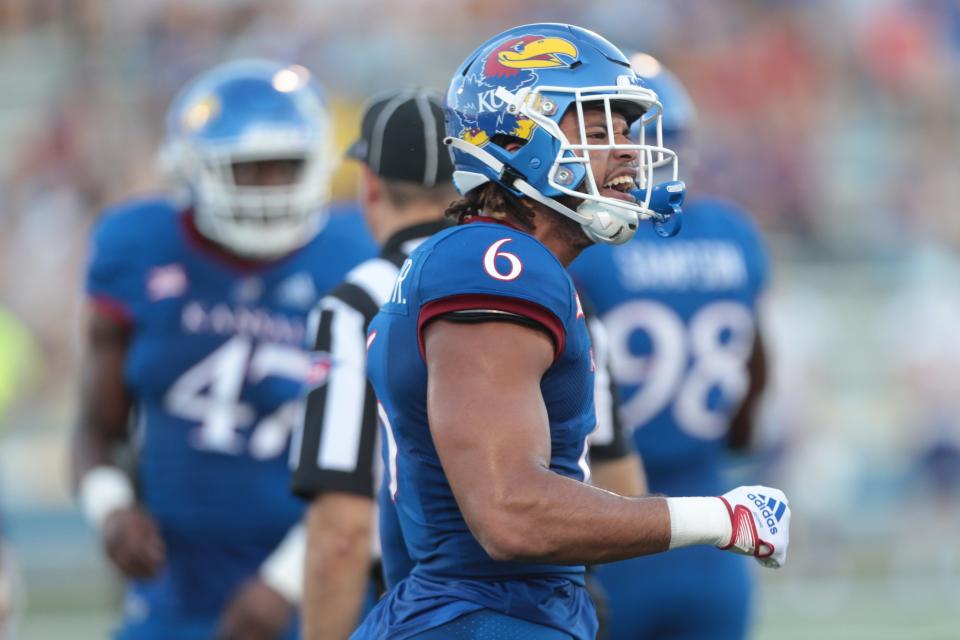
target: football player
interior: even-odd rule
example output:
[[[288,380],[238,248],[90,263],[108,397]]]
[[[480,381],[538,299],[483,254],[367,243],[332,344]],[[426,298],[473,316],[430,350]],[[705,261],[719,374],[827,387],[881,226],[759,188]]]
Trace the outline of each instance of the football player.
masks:
[[[99,532],[109,559],[128,580],[119,639],[294,638],[297,630],[292,607],[302,590],[303,505],[289,493],[289,438],[300,413],[299,392],[311,365],[303,348],[307,315],[317,299],[374,250],[360,217],[331,214],[326,210],[332,161],[330,125],[321,92],[305,68],[258,60],[228,63],[200,75],[182,90],[169,110],[162,162],[183,192],[134,200],[107,212],[95,228],[86,285],[90,308],[80,413],[73,438],[72,461],[80,506]],[[136,457],[132,479],[123,468],[117,447],[130,444]]]
[[[367,616],[354,638],[595,638],[597,617],[583,585],[583,564],[607,562],[700,543],[754,555],[769,567],[784,563],[790,511],[780,490],[742,486],[720,497],[626,498],[586,484],[585,441],[595,425],[593,360],[582,309],[565,266],[592,243],[626,243],[646,217],[661,221],[665,233],[684,196],[672,153],[657,140],[636,142],[628,136],[634,121],[655,125],[661,113],[654,93],[642,85],[620,50],[590,31],[562,24],[535,24],[509,30],[484,43],[456,72],[447,95],[447,134],[454,153],[454,180],[463,198],[447,210],[462,223],[425,241],[401,267],[395,286],[368,331],[368,374],[375,389],[384,436],[385,483],[413,568]],[[657,163],[674,164],[674,179],[654,185],[653,168]]]
[[[620,414],[644,460],[651,492],[666,495],[715,495],[730,489],[721,473],[727,449],[743,448],[749,441],[755,405],[766,380],[766,367],[757,309],[767,278],[767,261],[763,241],[749,217],[733,204],[699,195],[683,203],[683,232],[671,239],[658,238],[650,227],[641,228],[630,242],[620,246],[603,246],[583,254],[570,268],[582,292],[596,306],[609,332],[613,373],[622,401]],[[597,574],[608,596],[610,638],[633,640],[660,638],[744,638],[749,622],[750,574],[744,558],[692,546],[668,555],[636,558],[599,567]],[[635,54],[630,60],[645,84],[655,91],[664,109],[661,122],[664,144],[681,152],[689,146],[696,115],[692,100],[675,76],[647,54]]]

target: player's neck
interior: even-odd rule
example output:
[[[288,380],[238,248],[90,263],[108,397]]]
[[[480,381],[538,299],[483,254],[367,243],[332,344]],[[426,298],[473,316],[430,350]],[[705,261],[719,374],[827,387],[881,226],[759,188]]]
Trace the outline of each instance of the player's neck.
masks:
[[[554,254],[564,267],[569,266],[580,253],[591,244],[583,232],[579,224],[551,211],[537,209],[534,218],[535,228],[532,234]]]

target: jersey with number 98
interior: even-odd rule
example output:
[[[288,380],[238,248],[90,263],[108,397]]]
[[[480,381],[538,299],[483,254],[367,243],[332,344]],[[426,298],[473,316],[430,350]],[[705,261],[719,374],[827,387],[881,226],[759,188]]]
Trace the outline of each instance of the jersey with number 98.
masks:
[[[358,216],[332,215],[317,238],[286,258],[270,263],[242,263],[221,253],[197,234],[188,215],[163,198],[130,202],[106,214],[96,226],[86,287],[98,311],[117,315],[132,330],[124,364],[124,379],[135,406],[137,469],[142,501],[159,524],[167,546],[168,565],[150,607],[182,607],[185,615],[215,612],[239,579],[250,575],[302,513],[302,504],[290,494],[287,455],[292,428],[299,416],[299,394],[311,368],[304,346],[306,316],[313,304],[355,264],[375,250]]]
[[[431,437],[427,416],[427,372],[423,350],[423,330],[431,321],[442,318],[467,322],[489,320],[499,315],[539,327],[553,339],[555,360],[541,380],[541,391],[549,421],[551,444],[550,468],[555,472],[583,482],[587,473],[585,458],[586,438],[596,425],[593,396],[593,358],[583,314],[570,277],[551,252],[531,235],[496,222],[474,222],[440,232],[415,251],[401,270],[391,297],[371,323],[368,339],[368,373],[380,402],[379,413],[384,432],[385,487],[394,502],[404,540],[415,567],[396,598],[403,599],[426,580],[431,590],[392,611],[391,637],[405,637],[402,618],[416,618],[417,606],[427,607],[434,621],[484,607],[500,610],[509,605],[525,612],[522,617],[554,626],[576,626],[587,596],[553,611],[542,610],[559,589],[571,594],[570,582],[582,585],[583,567],[492,561],[470,532],[447,481]],[[522,587],[507,596],[502,589],[512,589],[518,580]],[[538,580],[524,582],[525,575]]]
[[[759,234],[746,215],[728,203],[702,199],[684,205],[684,228],[677,237],[664,239],[643,226],[630,243],[622,246],[599,246],[585,252],[570,266],[574,279],[596,307],[609,332],[611,365],[621,398],[621,416],[634,433],[634,441],[643,458],[651,491],[675,495],[715,495],[725,491],[720,479],[720,463],[729,424],[749,388],[747,364],[754,343],[758,297],[767,279],[767,260]]]

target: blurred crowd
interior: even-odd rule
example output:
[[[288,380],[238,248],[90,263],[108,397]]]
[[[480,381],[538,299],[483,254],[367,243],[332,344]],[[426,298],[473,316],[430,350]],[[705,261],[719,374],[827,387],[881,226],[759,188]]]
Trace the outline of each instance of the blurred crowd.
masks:
[[[329,93],[342,144],[356,131],[359,104],[380,90],[416,83],[444,88],[457,62],[486,37],[514,24],[543,20],[568,21],[597,31],[622,47],[658,55],[688,86],[699,110],[698,158],[690,160],[690,186],[729,197],[752,211],[771,243],[776,274],[768,310],[773,327],[776,386],[767,411],[763,464],[798,501],[797,538],[830,520],[840,540],[855,526],[836,516],[854,505],[877,527],[882,545],[906,533],[892,507],[907,504],[958,524],[960,485],[960,276],[960,218],[953,210],[960,197],[960,3],[950,0],[675,0],[667,1],[474,0],[0,0],[0,377],[0,424],[5,424],[4,500],[15,509],[40,503],[67,508],[65,481],[53,467],[42,478],[25,481],[39,455],[56,467],[73,406],[83,267],[89,226],[105,205],[131,193],[160,186],[152,161],[168,101],[188,76],[230,57],[266,56],[299,62],[313,69]],[[351,174],[338,176],[337,197],[352,198]],[[953,548],[953,565],[960,573],[960,554],[953,541],[939,542]],[[817,571],[817,563],[794,565],[793,572]],[[937,505],[953,496],[955,505],[945,514]]]

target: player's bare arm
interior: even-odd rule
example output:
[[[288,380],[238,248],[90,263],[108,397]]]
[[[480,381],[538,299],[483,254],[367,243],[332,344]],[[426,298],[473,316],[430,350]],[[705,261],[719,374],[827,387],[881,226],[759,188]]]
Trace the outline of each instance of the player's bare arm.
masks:
[[[727,444],[731,450],[740,451],[747,449],[751,445],[759,402],[767,385],[768,377],[767,355],[762,333],[758,328],[747,365],[750,384],[746,395],[742,403],[731,421]]]
[[[117,445],[125,443],[128,437],[127,423],[131,406],[131,400],[124,384],[122,370],[130,337],[130,329],[123,322],[94,309],[90,314],[82,369],[80,407],[80,416],[73,435],[73,481],[76,486],[84,474],[96,466],[113,463],[114,449]]]
[[[554,346],[545,332],[511,323],[495,322],[466,326],[439,320],[425,329],[425,348],[428,371],[428,407],[431,432],[445,472],[469,527],[486,551],[496,560],[539,560],[571,564],[604,562],[667,550],[670,540],[670,519],[666,501],[661,498],[625,498],[559,475],[550,470],[550,438],[547,414],[540,391],[540,379],[553,362]]]
[[[373,533],[373,502],[369,497],[347,493],[325,492],[314,499],[308,508],[306,518],[309,543],[306,554],[304,602],[311,604],[303,609],[304,640],[334,640],[348,637],[355,627],[361,609],[364,592],[370,573],[370,540]],[[330,616],[329,612],[341,612]]]
[[[88,332],[82,366],[80,413],[72,438],[72,468],[74,485],[78,489],[84,509],[99,528],[106,553],[118,569],[128,577],[141,578],[152,576],[164,562],[165,548],[156,526],[149,514],[120,495],[124,490],[122,472],[115,465],[116,449],[128,441],[128,421],[132,403],[123,379],[123,367],[131,333],[130,328],[120,320],[95,309],[90,315]]]

